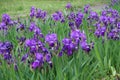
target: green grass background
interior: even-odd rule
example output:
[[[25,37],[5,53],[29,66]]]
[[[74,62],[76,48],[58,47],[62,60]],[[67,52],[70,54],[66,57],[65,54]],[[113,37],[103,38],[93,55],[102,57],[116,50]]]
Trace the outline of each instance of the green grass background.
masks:
[[[29,15],[30,7],[32,6],[36,6],[34,7],[40,8],[44,10],[46,10],[50,13],[55,12],[53,11],[61,10],[65,9],[65,5],[69,2],[71,2],[74,8],[75,7],[80,8],[84,6],[86,4],[91,4],[89,5],[94,6],[100,4],[106,4],[110,1],[108,0],[0,0],[0,16],[4,13],[6,13],[12,15],[12,17],[24,16]]]

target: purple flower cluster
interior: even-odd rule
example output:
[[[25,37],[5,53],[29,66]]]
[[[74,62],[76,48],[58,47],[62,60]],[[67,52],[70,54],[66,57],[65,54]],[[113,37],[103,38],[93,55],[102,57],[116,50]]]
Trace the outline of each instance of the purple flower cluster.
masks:
[[[20,48],[18,49],[22,50],[22,48],[26,54],[22,55],[21,62],[26,63],[27,61],[30,67],[31,65],[32,69],[42,68],[44,65],[46,63],[50,65],[51,68],[52,66],[52,56],[54,56],[53,53],[57,54],[60,56],[64,55],[62,54],[64,53],[70,56],[72,55],[80,49],[81,49],[87,53],[89,53],[94,47],[94,43],[87,40],[87,37],[83,29],[84,25],[83,27],[79,27],[82,25],[84,19],[87,22],[90,23],[89,27],[94,25],[95,27],[91,28],[93,29],[93,33],[92,34],[98,37],[102,37],[103,38],[107,37],[107,39],[119,40],[120,36],[120,16],[117,10],[110,9],[102,11],[100,15],[93,11],[90,11],[90,9],[89,5],[86,5],[84,8],[84,13],[81,11],[75,12],[71,12],[66,16],[60,11],[58,11],[52,14],[52,16],[47,20],[54,20],[54,23],[58,21],[63,22],[65,22],[65,18],[66,19],[68,20],[68,24],[70,28],[65,33],[68,31],[69,32],[68,37],[64,37],[61,42],[61,45],[57,35],[57,34],[51,31],[45,36],[43,34],[40,28],[35,22],[30,21],[30,26],[28,27],[30,28],[24,27],[28,25],[24,24],[23,24],[18,20],[17,32],[19,30],[21,31],[25,29],[26,32],[23,31],[23,33],[27,34],[27,29],[29,34],[30,33],[34,35],[33,36],[28,38],[28,36],[23,37],[23,36],[21,33],[22,37],[21,36],[17,36],[17,39],[20,44]],[[14,52],[13,49],[13,44],[10,42],[0,42],[0,53],[5,60],[9,63],[13,62],[15,63],[13,58],[12,51]],[[30,13],[30,17],[33,19],[35,17],[43,20],[46,19],[47,13],[47,12],[40,9],[36,9],[35,7],[31,7]],[[14,23],[13,22],[8,14],[4,14],[2,18],[2,22],[0,24],[0,29],[7,30],[9,26],[10,26]],[[69,2],[66,6],[67,9],[69,9],[72,7],[70,3]],[[47,21],[51,24],[52,24],[53,21]],[[67,20],[66,22],[65,25],[67,24]],[[20,54],[22,51],[21,52],[18,51]],[[16,63],[15,66],[16,68]]]
[[[3,14],[2,17],[2,22],[0,24],[0,30],[8,30],[8,27],[12,26],[14,24],[14,20],[13,22],[8,14]]]
[[[94,45],[92,43],[88,44],[87,41],[87,40],[86,36],[84,32],[80,32],[80,30],[75,30],[73,31],[72,31],[70,36],[73,41],[77,44],[80,44],[81,48],[85,51],[87,52],[91,51],[91,50],[93,47]],[[90,47],[91,45],[92,47]]]
[[[44,37],[42,33],[41,32],[40,28],[38,27],[37,26],[34,22],[31,22],[30,25],[29,30],[32,32],[34,32],[34,37],[36,38],[40,38],[38,37],[43,38]]]
[[[91,11],[90,14],[91,15],[87,18],[93,20],[98,20],[99,18],[98,14],[96,13],[98,12],[95,12]]]
[[[84,13],[88,14],[90,10],[90,5],[85,5],[84,9]]]
[[[60,11],[58,11],[52,14],[52,19],[55,21],[59,21],[64,22],[64,16],[62,12]]]
[[[106,34],[109,40],[110,39],[118,40],[120,36],[119,34],[120,32],[120,27],[119,29],[120,25],[119,21],[120,23],[119,19],[120,15],[119,15],[118,11],[111,9],[107,9],[109,10],[104,10],[102,11],[100,16],[95,12],[91,12],[89,16],[89,18],[91,19],[87,20],[93,24],[94,22],[95,26],[95,30],[94,34],[98,37],[102,36],[103,38]]]
[[[72,8],[72,4],[71,3],[67,3],[66,6],[67,10],[68,9]]]
[[[32,18],[36,17],[36,18],[44,20],[46,18],[47,14],[47,12],[40,9],[36,9],[35,7],[31,7],[30,14],[31,19]]]
[[[32,6],[30,12],[30,16],[32,19],[35,15],[35,8],[36,7]]]
[[[61,56],[63,52],[67,53],[68,56],[69,54],[69,56],[73,54],[73,53],[79,49],[79,45],[84,51],[88,52],[91,51],[92,48],[93,48],[94,44],[90,43],[89,45],[87,42],[86,35],[82,32],[79,31],[81,30],[73,30],[72,32],[71,30],[70,38],[65,38],[62,40],[63,46],[61,53],[60,51],[60,56]],[[92,46],[92,47],[91,47],[91,46]]]
[[[36,18],[43,19],[45,19],[47,15],[47,12],[40,9],[38,9],[36,13]]]
[[[82,12],[78,12],[76,15],[74,12],[72,12],[68,15],[69,25],[71,29],[75,28],[79,28],[82,23],[83,17],[84,19],[84,14]]]
[[[70,55],[69,56],[73,54],[73,53],[77,48],[77,44],[72,41],[72,40],[68,38],[64,38],[62,41],[63,45],[62,51],[66,53],[68,54],[66,55]]]
[[[51,67],[52,63],[51,58],[51,55],[47,48],[45,48],[44,42],[43,44],[40,40],[32,39],[27,39],[25,42],[25,46],[29,48],[29,50],[28,54],[26,54],[23,56],[21,61],[24,61],[28,58],[32,56],[33,61],[31,63],[32,68],[34,69],[40,67],[42,67],[44,63],[45,62],[49,63]]]
[[[59,46],[58,43],[57,35],[54,33],[52,34],[47,34],[45,38],[45,41],[49,44],[50,48],[52,48],[56,50],[57,50]]]
[[[36,53],[35,56],[35,60],[36,61],[32,62],[31,66],[33,69],[40,68],[42,67],[45,61],[50,64],[51,68],[52,66],[51,55],[50,54],[46,54],[45,56],[41,53]]]
[[[0,42],[0,53],[3,57],[5,61],[6,60],[8,64],[11,64],[12,62],[12,52],[13,46],[11,42]]]

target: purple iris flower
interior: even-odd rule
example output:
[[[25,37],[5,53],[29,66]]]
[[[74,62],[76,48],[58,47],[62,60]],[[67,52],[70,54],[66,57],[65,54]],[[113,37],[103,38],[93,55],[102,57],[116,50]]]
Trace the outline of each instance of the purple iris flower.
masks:
[[[70,38],[75,40],[76,41],[80,41],[81,35],[81,34],[80,30],[73,30],[70,35]]]
[[[45,58],[46,62],[47,62],[51,61],[51,55],[49,53],[45,55]]]
[[[91,10],[89,18],[91,19],[98,20],[98,18],[99,18],[97,13],[92,11]]]
[[[21,61],[26,61],[26,60],[28,57],[28,53],[27,53],[23,55]]]
[[[77,17],[75,19],[75,24],[77,28],[79,28],[82,22],[82,19]]]
[[[84,17],[83,13],[79,12],[76,14],[75,20],[75,24],[77,28],[79,28],[82,22],[83,17]]]
[[[115,40],[119,40],[120,36],[119,35],[119,30],[117,29],[112,29],[108,34],[108,38],[111,39]]]
[[[89,13],[89,11],[90,5],[85,5],[84,9],[84,13],[87,13],[85,14]]]
[[[6,59],[7,63],[11,63],[12,57],[12,56],[11,52],[13,48],[13,44],[11,42],[5,41],[7,42],[0,42],[0,53],[3,57],[5,61]]]
[[[36,18],[43,19],[45,19],[47,15],[47,12],[40,9],[38,9],[36,13]]]
[[[76,17],[81,18],[79,19],[83,19],[84,15],[82,12],[78,12],[76,15]]]
[[[55,12],[58,14],[61,19],[63,17],[63,13],[60,11]]]
[[[2,17],[2,22],[0,24],[0,30],[8,30],[8,26],[9,27],[14,25],[14,20],[13,22],[8,14],[3,14]]]
[[[106,16],[100,16],[100,21],[104,23],[105,25],[108,24],[108,17]]]
[[[75,14],[76,13],[72,12],[68,15],[68,20],[74,20],[75,18]]]
[[[36,13],[36,18],[40,18],[41,16],[41,14],[42,10],[40,9],[38,9]]]
[[[101,31],[100,29],[101,32],[101,36],[104,36],[106,31],[106,27],[105,26],[101,27]]]
[[[42,19],[45,19],[47,15],[47,12],[46,11],[42,11],[41,16]]]
[[[7,14],[3,14],[2,17],[2,22],[4,22],[8,25],[10,23],[11,19],[9,15]]]
[[[17,29],[17,31],[20,30],[24,30],[25,29],[25,25],[24,24],[20,24]]]
[[[50,47],[54,47],[55,45],[55,43],[56,45],[58,41],[57,36],[55,33],[50,34],[46,35],[45,40],[49,45]]]
[[[72,7],[71,3],[67,3],[66,6],[67,9],[70,9]]]
[[[36,60],[31,64],[33,65],[31,65],[33,69],[35,69],[39,67],[40,63],[38,60]]]
[[[110,23],[110,24],[114,24],[116,20],[115,18],[110,17],[108,18]]]
[[[61,21],[61,23],[65,22],[65,20],[62,12],[60,11],[58,11],[52,14],[52,19],[55,21]]]
[[[30,25],[29,30],[32,31],[36,28],[36,24],[33,22],[31,22]]]
[[[74,22],[69,22],[69,27],[72,29],[70,30],[74,30],[75,29]]]
[[[96,31],[95,29],[95,34],[97,37],[104,36],[107,28],[104,26],[102,27],[97,27]]]
[[[101,14],[103,16],[107,16],[107,11],[102,11]]]
[[[52,19],[55,21],[59,21],[60,20],[60,16],[56,13],[52,14]]]
[[[35,7],[32,6],[30,12],[30,16],[32,19],[35,15]]]
[[[120,22],[117,23],[117,27],[120,31]]]
[[[82,49],[86,51],[87,52],[89,52],[91,50],[89,45],[88,45],[86,41],[82,41],[84,42],[80,42],[82,43],[80,44]]]
[[[41,53],[35,53],[36,60],[40,60],[38,61],[43,62],[43,54]]]
[[[36,45],[36,41],[33,39],[27,39],[25,42],[25,44],[27,47],[34,46]]]
[[[7,25],[3,22],[1,22],[0,25],[0,30],[7,30]]]
[[[65,38],[62,40],[63,46],[62,51],[66,53],[67,53],[68,56],[72,55],[74,51],[78,48],[76,43],[74,43],[71,39],[67,38]]]

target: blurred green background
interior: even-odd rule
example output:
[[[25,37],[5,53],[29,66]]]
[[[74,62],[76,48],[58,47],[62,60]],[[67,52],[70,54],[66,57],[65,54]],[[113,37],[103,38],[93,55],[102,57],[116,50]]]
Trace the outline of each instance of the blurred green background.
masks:
[[[66,3],[71,2],[71,3],[73,6],[74,7],[80,8],[84,6],[86,4],[90,4],[91,6],[100,5],[106,4],[110,1],[108,0],[0,0],[0,16],[4,13],[6,13],[12,16],[13,17],[24,16],[29,15],[29,11],[31,6],[36,6],[34,7],[40,8],[44,10],[46,10],[50,13],[51,13],[57,10],[61,10],[65,9],[65,7]]]

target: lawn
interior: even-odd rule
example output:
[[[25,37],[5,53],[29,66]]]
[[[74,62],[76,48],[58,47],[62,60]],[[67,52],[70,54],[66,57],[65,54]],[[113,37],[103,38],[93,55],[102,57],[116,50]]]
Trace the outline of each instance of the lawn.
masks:
[[[74,8],[75,7],[80,8],[84,6],[86,4],[90,4],[92,6],[98,5],[99,3],[99,5],[106,4],[110,1],[108,0],[104,0],[106,1],[100,0],[0,0],[0,6],[1,4],[0,11],[0,16],[4,13],[10,14],[12,17],[24,16],[22,17],[29,15],[29,11],[31,6],[34,6],[41,9],[46,10],[50,13],[54,13],[52,12],[59,10],[64,10],[66,3],[71,2]]]

